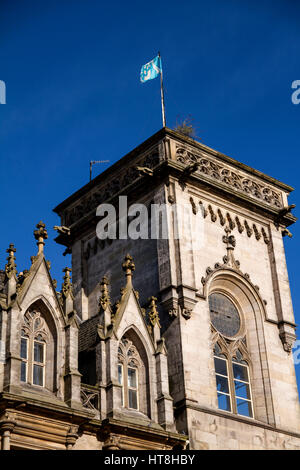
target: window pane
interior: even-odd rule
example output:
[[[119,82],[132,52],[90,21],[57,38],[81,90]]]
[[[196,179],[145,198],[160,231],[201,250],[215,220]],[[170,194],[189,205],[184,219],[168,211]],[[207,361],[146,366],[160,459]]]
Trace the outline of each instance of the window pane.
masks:
[[[134,390],[130,390],[128,391],[129,403],[129,408],[138,409],[137,400],[137,392]]]
[[[234,382],[235,386],[235,392],[236,396],[250,400],[251,399],[250,394],[250,390],[249,385],[235,380]]]
[[[225,377],[221,377],[223,376],[216,375],[217,391],[220,392],[229,393],[228,379]]]
[[[215,372],[219,374],[227,376],[227,362],[228,361],[224,360],[217,358],[216,358],[214,359],[215,363]]]
[[[128,368],[128,386],[131,387],[136,388],[137,385],[136,380],[136,369]]]
[[[237,334],[240,328],[240,318],[237,310],[235,306],[228,297],[222,294],[218,293],[214,293],[209,296],[209,303],[211,320],[214,327],[222,334],[226,336],[233,336]]]
[[[27,340],[23,338],[21,338],[21,348],[20,352],[21,358],[26,359],[27,359]]]
[[[237,399],[237,410],[238,414],[245,416],[251,417],[253,416],[252,411],[252,407],[251,402],[246,401],[241,399]]]
[[[44,345],[40,343],[34,342],[34,361],[36,362],[43,363],[44,361]]]
[[[26,364],[25,362],[21,362],[21,381],[26,382]]]
[[[43,367],[36,365],[34,365],[33,370],[33,382],[36,386],[37,385],[43,386]]]
[[[231,412],[229,411],[231,411],[230,397],[227,395],[225,395],[218,393],[218,405],[219,409],[220,409]]]
[[[233,370],[234,378],[248,382],[248,370],[247,366],[240,365],[233,362]]]
[[[118,381],[121,386],[123,383],[122,365],[118,365]]]

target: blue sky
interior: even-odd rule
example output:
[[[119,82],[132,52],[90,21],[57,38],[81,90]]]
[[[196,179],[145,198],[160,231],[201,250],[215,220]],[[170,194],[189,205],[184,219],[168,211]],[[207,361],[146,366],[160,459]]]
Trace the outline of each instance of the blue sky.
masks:
[[[299,135],[300,107],[291,103],[291,82],[300,78],[299,61],[300,33],[300,4],[295,0],[264,0],[156,1],[147,2],[129,1],[100,2],[95,0],[19,1],[0,0],[0,79],[5,81],[7,89],[7,105],[0,105],[0,150],[1,200],[0,267],[4,267],[8,243],[16,244],[18,270],[28,269],[30,256],[37,251],[32,233],[36,223],[41,219],[47,224],[49,236],[46,249],[47,256],[52,262],[52,272],[60,287],[63,267],[71,262],[68,257],[62,257],[63,248],[55,244],[53,226],[60,222],[51,209],[89,180],[89,160],[109,159],[112,163],[161,128],[159,79],[141,85],[139,78],[140,67],[161,51],[164,71],[167,125],[172,128],[179,118],[189,115],[193,117],[200,141],[297,188],[299,179]],[[290,227],[294,237],[285,242],[296,320],[300,324],[300,294],[298,286],[299,252],[297,248],[300,226]],[[290,195],[290,203],[298,204],[299,190]],[[296,368],[300,379],[300,364]],[[102,169],[95,167],[95,174]]]

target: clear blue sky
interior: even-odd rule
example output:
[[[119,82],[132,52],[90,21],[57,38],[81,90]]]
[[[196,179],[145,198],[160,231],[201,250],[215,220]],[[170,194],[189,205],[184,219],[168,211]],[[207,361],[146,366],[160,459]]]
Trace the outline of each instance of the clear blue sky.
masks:
[[[256,0],[130,1],[62,0],[58,1],[0,0],[0,79],[7,83],[7,105],[0,105],[0,144],[1,200],[0,267],[4,267],[8,243],[13,242],[17,246],[17,269],[22,270],[30,265],[29,257],[37,251],[32,233],[36,223],[41,219],[47,224],[49,236],[46,249],[47,258],[52,261],[52,272],[60,286],[63,268],[71,259],[62,257],[63,247],[55,244],[53,227],[60,221],[51,209],[89,180],[89,160],[109,159],[112,163],[161,128],[159,79],[140,85],[139,78],[140,67],[161,51],[165,78],[167,125],[173,128],[179,116],[192,115],[202,142],[297,188],[290,198],[290,204],[299,201],[299,138],[300,107],[291,103],[291,82],[300,78],[300,3],[295,0]],[[300,222],[291,228],[294,237],[285,241],[296,320],[300,324],[299,249]],[[300,378],[300,364],[296,368]]]

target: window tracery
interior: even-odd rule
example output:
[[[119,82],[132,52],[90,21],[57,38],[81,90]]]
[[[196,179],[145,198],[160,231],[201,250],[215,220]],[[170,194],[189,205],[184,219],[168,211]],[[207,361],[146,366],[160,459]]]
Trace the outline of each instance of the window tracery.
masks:
[[[43,387],[45,386],[46,349],[47,342],[49,337],[48,328],[46,323],[40,312],[35,310],[28,310],[24,316],[21,332],[20,354],[21,358],[21,381],[33,385],[37,385]]]

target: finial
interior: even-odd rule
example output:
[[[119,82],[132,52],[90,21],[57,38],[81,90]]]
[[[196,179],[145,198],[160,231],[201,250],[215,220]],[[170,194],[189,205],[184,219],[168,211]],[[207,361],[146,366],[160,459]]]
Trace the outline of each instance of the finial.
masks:
[[[34,236],[37,241],[38,250],[38,254],[42,253],[44,245],[45,245],[44,240],[48,238],[48,234],[46,229],[44,228],[46,227],[44,223],[41,220],[36,226],[38,230],[35,230],[34,232]]]
[[[109,290],[108,292],[109,281],[107,277],[105,276],[103,276],[103,277],[100,284],[101,295],[99,301],[99,307],[103,309],[105,311],[110,303]]]
[[[233,250],[236,244],[236,241],[234,235],[230,235],[231,231],[231,230],[227,225],[226,228],[224,230],[226,234],[226,235],[223,236],[223,241],[227,246],[227,250]]]
[[[64,277],[64,281],[62,285],[62,289],[61,293],[63,297],[67,298],[68,296],[72,294],[72,285],[70,275],[70,273],[73,271],[69,268],[67,267],[63,269],[64,274],[65,273]]]
[[[156,304],[157,298],[153,296],[148,299],[149,303],[150,310],[149,313],[149,319],[150,323],[152,326],[153,329],[156,324],[157,324],[160,329],[161,326],[159,320],[159,315]]]
[[[17,271],[15,261],[16,257],[15,259],[14,253],[16,252],[16,247],[15,249],[14,244],[10,244],[8,249],[6,251],[8,254],[7,261],[8,261],[6,265],[5,266],[5,270],[7,278],[9,279],[14,275],[16,275]]]
[[[135,269],[135,265],[133,261],[133,259],[128,253],[125,257],[125,259],[122,265],[122,267],[125,272],[127,279],[127,283],[130,283],[131,281],[132,274]]]

